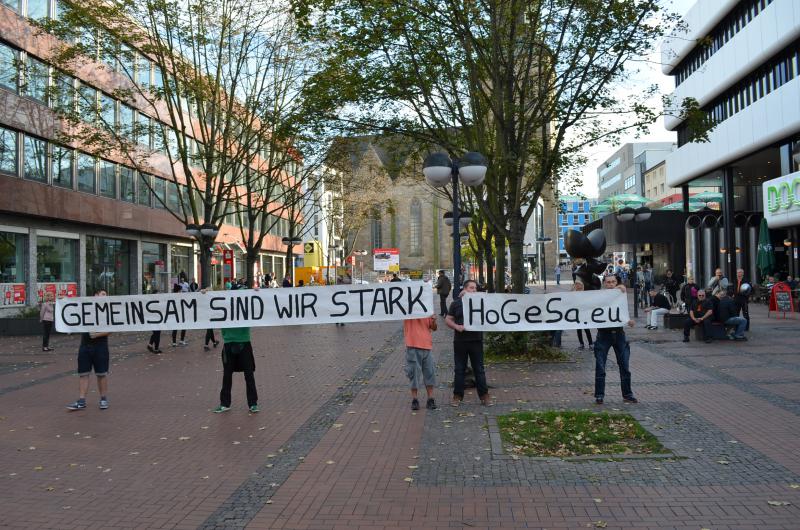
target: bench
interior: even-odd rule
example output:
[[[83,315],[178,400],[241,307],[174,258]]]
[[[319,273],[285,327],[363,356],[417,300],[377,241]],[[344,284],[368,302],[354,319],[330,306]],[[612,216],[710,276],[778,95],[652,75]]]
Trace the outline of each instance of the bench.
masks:
[[[728,339],[730,334],[735,330],[735,326],[731,325],[725,325],[721,322],[715,321],[711,323],[711,338],[717,340]],[[705,339],[703,331],[704,329],[702,325],[697,325],[694,329],[695,340],[700,341]]]

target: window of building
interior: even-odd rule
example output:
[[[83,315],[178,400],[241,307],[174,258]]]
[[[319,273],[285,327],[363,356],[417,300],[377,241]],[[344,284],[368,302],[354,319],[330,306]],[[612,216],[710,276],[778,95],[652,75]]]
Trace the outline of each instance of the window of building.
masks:
[[[51,154],[52,164],[51,172],[53,185],[71,189],[73,184],[74,150],[57,145],[53,145]]]
[[[133,108],[120,102],[119,111],[118,134],[122,137],[129,140],[133,140],[134,136],[134,112]]]
[[[374,218],[371,222],[371,244],[372,248],[383,248],[383,243],[382,224],[380,218]]]
[[[151,72],[151,62],[144,56],[138,54],[136,62],[136,76],[135,78],[138,85],[143,88],[146,88],[150,86]]]
[[[422,230],[422,207],[419,199],[414,198],[411,203],[410,207],[409,230],[410,228],[409,247],[410,256],[419,256],[423,255],[422,246],[422,241],[423,237]]]
[[[21,12],[21,0],[0,0],[0,4],[1,3],[6,6],[17,12]]]
[[[135,174],[133,169],[124,166],[120,166],[119,174],[120,188],[120,199],[124,201],[132,203],[136,201],[135,188]]]
[[[166,266],[167,257],[166,254],[166,244],[146,242],[141,242],[142,254],[142,294],[149,294],[157,291],[162,293],[171,291],[171,287],[168,283],[168,272]]]
[[[81,120],[87,123],[94,123],[97,119],[97,90],[85,84],[81,83],[77,92],[78,96],[78,110]]]
[[[151,206],[151,191],[150,187],[151,185],[152,179],[151,175],[139,172],[138,203],[145,206]]]
[[[126,240],[115,239],[91,236],[86,237],[86,285],[87,293],[93,294],[99,290],[105,290],[109,296],[130,294],[130,243]]]
[[[47,182],[46,166],[47,162],[47,143],[43,140],[25,135],[24,140],[24,153],[23,174],[24,178],[41,182]]]
[[[110,198],[116,198],[116,168],[117,164],[106,160],[100,160],[99,167],[99,181],[100,187],[99,191],[102,196]]]
[[[171,245],[171,278],[179,278],[183,277],[187,279],[187,281],[193,277],[193,274],[191,264],[192,248],[187,246],[179,245]],[[237,268],[237,274],[240,274],[240,271],[244,271],[243,265],[241,270]],[[241,273],[243,278],[245,276]]]
[[[153,206],[157,208],[166,209],[166,190],[167,182],[163,179],[155,177],[153,179]]]
[[[26,55],[24,71],[24,76],[22,86],[23,94],[45,104],[46,103],[49,80],[49,66],[30,55]]]
[[[78,275],[78,240],[52,237],[37,236],[37,282],[76,282]]]
[[[631,188],[635,185],[636,179],[635,175],[633,175],[625,179],[624,185],[624,189],[627,190]]]
[[[169,210],[173,212],[180,212],[180,201],[178,185],[173,181],[167,182],[167,202]]]
[[[0,44],[0,86],[10,90],[16,93],[18,81],[18,59],[19,55],[17,51],[3,44]]]
[[[78,190],[89,193],[96,193],[96,158],[90,155],[83,153],[79,153],[77,157]]]
[[[52,96],[50,99],[50,105],[59,112],[69,115],[75,111],[75,98],[76,94],[74,78],[61,72],[55,71],[54,70]]]
[[[13,287],[3,284],[24,283],[27,281],[27,235],[10,232],[4,232],[0,231],[0,289],[2,289],[3,300],[0,303],[7,304],[15,299]],[[21,294],[22,299],[19,303],[24,303],[24,287]]]
[[[18,147],[18,134],[14,131],[0,127],[0,173],[8,174],[16,176],[18,173],[17,169]]]
[[[112,130],[116,130],[116,100],[107,94],[101,92],[99,98],[99,113],[101,120],[101,125],[107,129]]]
[[[27,0],[27,16],[32,19],[37,20],[41,20],[46,19],[49,15],[49,0]]]

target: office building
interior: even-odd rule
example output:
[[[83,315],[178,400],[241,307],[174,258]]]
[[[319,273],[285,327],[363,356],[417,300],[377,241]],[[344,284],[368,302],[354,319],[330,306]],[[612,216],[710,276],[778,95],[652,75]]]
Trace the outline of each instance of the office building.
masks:
[[[646,169],[651,167],[665,159],[667,155],[675,149],[675,144],[670,142],[636,142],[625,144],[621,147],[597,168],[598,184],[598,202],[618,194],[632,194],[643,195],[644,191],[643,175]]]
[[[800,184],[798,158],[800,139],[800,3],[795,0],[700,0],[686,13],[677,29],[664,42],[662,48],[663,72],[674,77],[675,89],[669,99],[665,127],[677,133],[678,147],[666,160],[666,186],[680,189],[685,197],[701,187],[713,187],[722,194],[721,214],[703,213],[687,221],[687,267],[700,281],[707,281],[716,266],[721,266],[730,277],[741,266],[753,281],[759,276],[756,266],[759,222],[773,208],[797,208],[792,191]],[[778,273],[798,275],[798,217],[778,219],[768,216]],[[687,98],[694,98],[716,126],[705,142],[693,142],[688,124],[673,111]],[[770,188],[781,189],[782,202],[776,193],[764,193]]]
[[[559,259],[561,263],[567,263],[570,259],[564,247],[564,236],[568,230],[573,230],[580,231],[583,226],[593,221],[591,209],[597,202],[595,199],[590,199],[574,196],[562,196],[560,199],[560,206],[558,216],[558,243]]]

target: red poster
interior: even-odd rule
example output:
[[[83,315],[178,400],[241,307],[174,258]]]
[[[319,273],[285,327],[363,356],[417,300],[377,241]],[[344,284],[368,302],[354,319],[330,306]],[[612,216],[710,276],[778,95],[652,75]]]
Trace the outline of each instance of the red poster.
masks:
[[[19,285],[14,285],[14,293],[13,298],[14,304],[24,304],[26,299],[25,292],[25,287],[24,283]]]
[[[223,282],[233,281],[233,261],[234,255],[233,250],[223,250]]]
[[[70,283],[66,284],[66,296],[69,297],[76,297],[77,295],[77,284],[73,283]]]

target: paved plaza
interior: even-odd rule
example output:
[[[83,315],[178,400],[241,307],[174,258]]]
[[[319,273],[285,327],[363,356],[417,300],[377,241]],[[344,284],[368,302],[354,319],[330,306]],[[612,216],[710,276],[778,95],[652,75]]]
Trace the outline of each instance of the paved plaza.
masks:
[[[437,410],[412,413],[403,366],[402,327],[398,322],[255,329],[256,375],[262,412],[247,413],[242,376],[235,375],[233,410],[215,415],[221,377],[219,354],[202,350],[203,331],[188,332],[189,346],[172,349],[165,333],[160,356],[145,351],[146,333],[113,335],[109,410],[98,410],[96,391],[89,394],[87,410],[69,413],[64,406],[76,398],[75,354],[79,337],[58,335],[54,340],[55,352],[42,352],[38,337],[5,337],[0,352],[0,526],[12,528],[312,528],[316,529],[441,528],[800,528],[800,321],[767,318],[765,306],[753,307],[753,328],[746,343],[680,343],[680,331],[646,331],[642,322],[631,332],[633,384],[639,405],[622,405],[615,365],[610,358],[605,406],[593,405],[593,359],[590,350],[578,350],[575,332],[565,332],[563,344],[572,361],[546,364],[504,363],[487,367],[494,407],[481,407],[473,389],[460,409],[447,406],[452,376],[452,333],[443,326],[433,336],[438,367]],[[496,433],[496,415],[511,411],[561,408],[622,411],[632,414],[673,453],[671,457],[604,460],[567,460],[512,457],[504,452]]]

